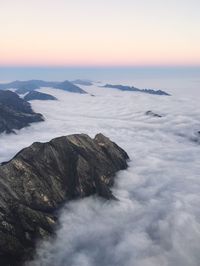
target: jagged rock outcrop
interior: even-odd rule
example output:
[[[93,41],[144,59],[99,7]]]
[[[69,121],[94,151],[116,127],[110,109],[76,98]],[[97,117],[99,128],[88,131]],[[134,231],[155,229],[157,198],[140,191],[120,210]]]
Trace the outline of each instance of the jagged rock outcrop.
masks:
[[[8,162],[4,163],[0,166],[0,265],[8,265],[12,266],[21,265],[23,259],[29,258],[33,252],[35,244],[38,239],[42,239],[53,233],[57,218],[57,212],[63,204],[70,200],[84,197],[96,194],[106,199],[110,199],[114,198],[110,189],[113,184],[115,175],[117,171],[127,168],[127,162],[128,156],[125,151],[100,133],[93,139],[86,135],[81,134],[56,138],[47,143],[41,143],[37,142],[19,152],[13,159]]]
[[[150,110],[146,112],[145,111],[145,115],[159,118],[162,118],[162,115],[156,113]]]
[[[118,85],[106,84],[106,85],[102,87],[106,88],[117,89],[122,91],[139,92],[148,94],[164,96],[170,96],[170,94],[162,90],[146,89],[140,89],[132,86]]]
[[[57,98],[49,94],[43,93],[36,91],[30,91],[29,93],[24,96],[24,100],[28,101],[37,100],[57,100]]]
[[[35,113],[32,109],[30,103],[27,102],[19,97],[16,93],[9,91],[1,91],[0,89],[0,133],[4,132],[9,133],[14,132],[15,129],[20,129],[29,125],[30,123],[43,121],[44,119],[42,115],[38,113]]]

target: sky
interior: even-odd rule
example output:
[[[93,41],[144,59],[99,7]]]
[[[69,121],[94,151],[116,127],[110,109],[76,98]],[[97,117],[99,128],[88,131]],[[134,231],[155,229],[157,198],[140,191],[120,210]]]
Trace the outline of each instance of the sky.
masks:
[[[0,53],[0,66],[153,66],[200,66],[200,33],[199,29],[200,21],[200,0],[124,0],[28,0],[0,0],[0,34],[1,38]]]

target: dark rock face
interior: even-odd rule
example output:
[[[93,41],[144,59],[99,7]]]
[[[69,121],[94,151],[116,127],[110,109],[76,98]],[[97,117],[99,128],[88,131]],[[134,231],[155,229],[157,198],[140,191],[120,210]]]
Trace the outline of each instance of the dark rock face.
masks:
[[[146,112],[145,115],[155,117],[162,118],[162,115],[160,115],[151,111],[152,110],[150,110]]]
[[[35,100],[57,100],[57,98],[49,94],[43,93],[36,91],[33,91],[29,92],[26,96],[25,94],[24,100],[28,101]]]
[[[135,87],[120,85],[115,85],[107,84],[104,86],[102,87],[108,88],[119,89],[117,90],[125,91],[140,92],[150,94],[164,96],[169,96],[171,95],[166,92],[161,90],[145,89],[140,89]]]
[[[10,91],[0,91],[0,133],[4,132],[9,133],[13,132],[16,129],[20,129],[29,125],[30,123],[43,121],[44,120],[41,114],[35,113],[33,111],[30,104],[24,100],[20,98],[17,94]]]
[[[0,89],[16,89],[16,93],[20,94],[24,94],[28,92],[33,91],[42,87],[50,87],[67,91],[71,92],[80,93],[86,93],[86,92],[77,86],[72,83],[68,81],[60,82],[55,82],[39,80],[30,80],[26,81],[16,81],[9,83],[0,84]]]
[[[17,261],[21,262],[25,259],[30,257],[33,253],[36,240],[45,238],[53,233],[57,218],[57,212],[62,205],[69,200],[86,197],[96,193],[106,199],[110,199],[114,198],[110,189],[113,184],[115,175],[117,171],[127,168],[127,162],[128,156],[125,151],[100,133],[93,140],[85,134],[67,136],[54,139],[47,143],[35,143],[19,152],[10,162],[3,163],[0,167],[0,265],[8,265],[12,266],[19,265]]]

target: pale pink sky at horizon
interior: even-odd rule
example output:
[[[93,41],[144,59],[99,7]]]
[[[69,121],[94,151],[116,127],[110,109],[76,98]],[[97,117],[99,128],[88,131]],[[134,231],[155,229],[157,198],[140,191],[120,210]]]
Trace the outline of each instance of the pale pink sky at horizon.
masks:
[[[200,33],[199,29],[200,21],[200,0],[150,0],[76,0],[67,1],[65,0],[0,0],[0,34],[1,38],[0,53],[0,66],[53,66],[116,66],[175,65],[200,65]]]

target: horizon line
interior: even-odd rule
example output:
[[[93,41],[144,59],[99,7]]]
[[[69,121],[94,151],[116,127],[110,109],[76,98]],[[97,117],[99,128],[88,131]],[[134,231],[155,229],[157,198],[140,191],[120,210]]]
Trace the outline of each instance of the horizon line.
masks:
[[[0,68],[42,68],[40,69],[47,68],[69,68],[74,69],[79,68],[84,69],[82,68],[89,69],[94,68],[99,69],[103,69],[108,68],[106,69],[117,68],[115,69],[120,68],[200,68],[200,64],[189,64],[185,65],[179,64],[171,64],[173,65],[168,64],[164,65],[165,64],[157,65],[148,65],[150,64],[144,65],[44,65],[20,65],[1,65],[0,63]]]

